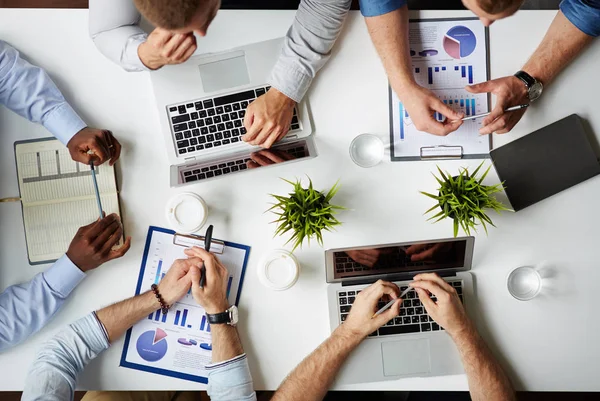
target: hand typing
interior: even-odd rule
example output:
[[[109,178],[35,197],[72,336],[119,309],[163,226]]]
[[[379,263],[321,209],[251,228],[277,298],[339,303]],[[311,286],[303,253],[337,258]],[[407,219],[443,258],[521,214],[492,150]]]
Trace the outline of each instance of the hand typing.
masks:
[[[248,132],[241,138],[246,142],[252,145],[269,148],[287,134],[292,119],[294,107],[297,103],[273,87],[268,92],[255,100],[248,106],[244,120],[244,126]]]
[[[80,228],[72,241],[66,254],[69,259],[82,271],[86,272],[95,268],[108,261],[121,257],[129,250],[131,243],[131,237],[127,237],[125,242],[119,249],[112,249],[119,241],[123,234],[123,229],[120,220],[116,214],[112,214],[85,226]]]
[[[444,136],[458,129],[462,124],[461,119],[464,115],[455,111],[441,101],[432,91],[415,84],[408,89],[397,93],[402,100],[403,105],[411,118],[417,130],[440,136]],[[433,115],[435,111],[447,117],[444,122],[437,121]]]
[[[116,162],[120,155],[121,151],[121,145],[118,140],[114,138],[111,131],[86,127],[74,135],[67,144],[67,147],[73,160],[81,163],[88,164],[93,161],[96,166],[103,164],[105,161],[110,160],[109,165],[112,166]]]
[[[246,163],[248,168],[252,169],[264,166],[281,163],[291,160],[295,158],[294,156],[286,152],[279,150],[265,150],[267,149],[255,152],[250,155],[251,160]]]
[[[524,114],[527,109],[524,109],[511,112],[505,112],[504,110],[512,106],[523,104],[529,104],[529,100],[526,87],[522,81],[514,76],[509,76],[466,87],[467,91],[474,93],[485,93],[490,92],[496,96],[496,104],[490,115],[486,116],[482,121],[482,127],[479,132],[481,134],[489,134],[493,133],[502,134],[509,132],[517,124]]]
[[[338,329],[354,335],[363,339],[399,314],[402,300],[398,298],[399,294],[399,289],[396,284],[380,280],[358,293],[346,320]],[[377,310],[377,304],[381,298],[398,299],[398,302],[394,303],[391,308],[379,315],[372,317]]]
[[[205,309],[207,313],[212,314],[224,312],[229,306],[226,294],[228,277],[229,277],[227,270],[214,254],[212,254],[199,247],[194,247],[186,250],[185,253],[190,257],[198,258],[203,261],[206,269],[206,279],[204,287],[200,287],[201,272],[200,267],[191,269],[192,289],[192,293],[195,300],[199,304]]]
[[[138,55],[143,64],[149,68],[155,70],[169,64],[179,64],[185,62],[190,58],[197,48],[196,39],[193,33],[180,34],[171,32],[161,28],[156,28],[151,32],[146,41],[138,47]]]
[[[416,291],[427,312],[438,324],[444,328],[451,337],[457,336],[464,330],[470,327],[470,322],[455,289],[435,273],[425,273],[414,276],[414,281],[410,284]],[[432,300],[429,294],[434,295],[437,299],[436,303]]]

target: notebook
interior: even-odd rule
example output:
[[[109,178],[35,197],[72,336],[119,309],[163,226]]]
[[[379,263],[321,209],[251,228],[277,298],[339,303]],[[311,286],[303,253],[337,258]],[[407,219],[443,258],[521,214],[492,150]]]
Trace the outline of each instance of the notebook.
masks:
[[[62,256],[68,249],[70,243],[80,227],[91,223],[98,219],[99,215],[90,167],[72,160],[68,150],[61,142],[53,138],[46,138],[29,141],[20,141],[15,143],[15,155],[29,263],[38,264],[53,262]],[[114,168],[105,163],[96,168],[96,172],[103,210],[108,215],[112,213],[120,214],[116,179]]]
[[[600,174],[600,165],[598,158],[589,141],[580,117],[573,114],[490,152],[491,158],[501,181],[505,181],[506,191],[509,201],[516,212],[578,184],[588,179]]]

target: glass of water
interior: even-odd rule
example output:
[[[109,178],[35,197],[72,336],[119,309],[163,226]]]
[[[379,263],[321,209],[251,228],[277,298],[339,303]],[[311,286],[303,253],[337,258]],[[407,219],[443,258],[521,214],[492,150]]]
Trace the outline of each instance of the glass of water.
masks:
[[[530,300],[536,297],[540,292],[542,288],[542,278],[539,272],[533,266],[525,266],[514,269],[508,276],[507,283],[508,290],[513,297],[519,300],[524,301]]]
[[[383,141],[379,136],[372,134],[361,134],[354,138],[350,145],[350,156],[354,163],[361,167],[365,168],[372,167],[378,164],[383,160],[385,152],[385,147]]]

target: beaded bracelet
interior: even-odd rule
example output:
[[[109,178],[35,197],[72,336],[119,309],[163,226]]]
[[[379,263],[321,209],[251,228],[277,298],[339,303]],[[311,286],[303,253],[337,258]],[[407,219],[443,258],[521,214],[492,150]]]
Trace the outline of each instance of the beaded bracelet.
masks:
[[[151,288],[156,297],[160,304],[162,314],[167,314],[170,307],[170,306],[165,303],[163,299],[158,290],[158,286],[156,284],[152,284]]]

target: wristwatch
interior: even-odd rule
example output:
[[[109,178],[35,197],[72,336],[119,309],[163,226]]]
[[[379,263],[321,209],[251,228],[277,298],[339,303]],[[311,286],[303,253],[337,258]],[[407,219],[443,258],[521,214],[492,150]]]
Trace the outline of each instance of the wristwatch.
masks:
[[[213,314],[206,313],[207,319],[210,324],[227,324],[234,327],[237,325],[239,319],[238,312],[238,308],[234,305],[227,309],[225,312]]]
[[[531,103],[537,99],[541,96],[543,89],[543,84],[524,71],[519,71],[513,75],[522,81],[523,81],[528,91],[527,95]]]

